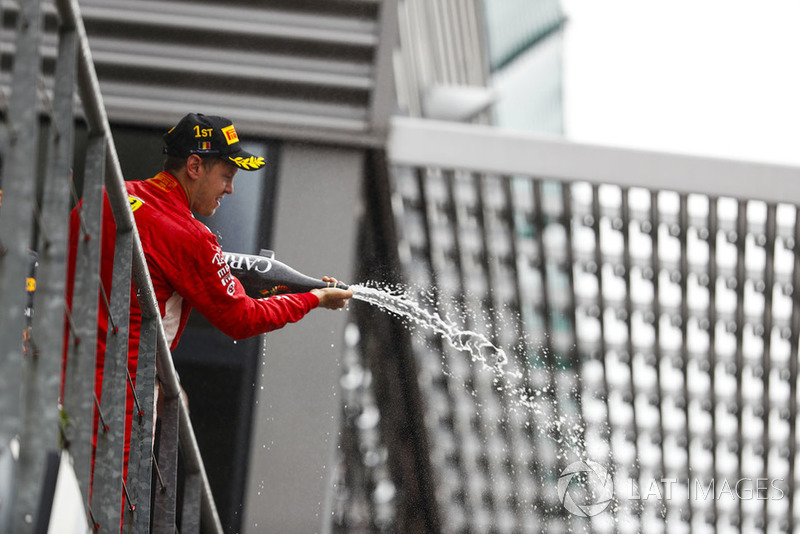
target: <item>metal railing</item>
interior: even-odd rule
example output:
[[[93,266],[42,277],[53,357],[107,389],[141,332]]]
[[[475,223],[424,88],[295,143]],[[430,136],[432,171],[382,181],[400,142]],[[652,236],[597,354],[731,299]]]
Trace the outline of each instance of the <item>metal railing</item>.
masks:
[[[10,94],[0,99],[0,155],[2,162],[3,205],[0,214],[0,303],[0,467],[8,470],[0,475],[0,532],[42,532],[48,522],[46,461],[62,449],[68,450],[86,508],[87,526],[102,533],[117,530],[122,521],[125,532],[175,532],[178,508],[182,511],[181,532],[199,532],[202,518],[204,532],[223,532],[160,320],[160,314],[130,207],[77,0],[56,0],[58,19],[57,58],[53,74],[44,71],[41,50],[44,42],[43,3],[39,0],[19,2]],[[76,88],[88,133],[73,307],[66,320],[68,335],[64,335],[68,218],[75,195],[70,185],[76,123]],[[137,414],[133,419],[128,478],[122,481],[126,390],[133,385],[127,373],[127,340],[131,279],[136,285],[142,320],[135,393]],[[112,292],[100,300],[100,233],[104,189],[117,223]],[[110,324],[101,399],[94,397],[95,344],[99,306],[106,305]],[[29,275],[30,249],[39,254],[31,321],[23,344],[23,333],[28,326],[24,315],[30,295],[23,284]],[[153,452],[154,385],[159,384],[164,398],[157,459]],[[95,405],[101,417],[92,476],[92,429]],[[182,502],[177,504],[179,445],[184,473]],[[47,141],[40,147],[40,116],[45,118]],[[66,353],[61,413],[58,404],[64,354]],[[18,453],[12,452],[14,441],[19,442]]]
[[[532,532],[578,530],[590,532],[790,532],[800,519],[797,502],[798,346],[800,326],[800,168],[602,147],[486,127],[396,118],[389,143],[393,228],[399,264],[406,279],[421,287],[421,299],[434,288],[438,313],[459,319],[509,351],[508,375],[501,382],[434,337],[412,336],[411,342],[422,395],[430,464],[441,531]],[[581,513],[559,493],[568,465],[590,459],[604,466],[613,481],[613,498]],[[387,425],[395,425],[390,407],[380,406]],[[382,361],[371,369],[379,377]]]

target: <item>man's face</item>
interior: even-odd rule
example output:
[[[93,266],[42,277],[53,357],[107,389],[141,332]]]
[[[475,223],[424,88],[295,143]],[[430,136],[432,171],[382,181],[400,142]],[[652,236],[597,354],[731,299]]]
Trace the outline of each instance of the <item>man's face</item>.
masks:
[[[192,203],[191,209],[200,215],[205,216],[212,216],[220,204],[220,202],[224,195],[233,193],[233,180],[238,168],[234,165],[223,161],[215,164],[210,168],[204,165],[200,165],[198,171],[199,174],[197,190]]]

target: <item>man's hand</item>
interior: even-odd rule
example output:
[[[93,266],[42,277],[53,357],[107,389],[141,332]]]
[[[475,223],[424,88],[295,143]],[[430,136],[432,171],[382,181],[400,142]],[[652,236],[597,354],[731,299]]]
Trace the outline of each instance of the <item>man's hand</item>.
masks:
[[[333,287],[314,290],[310,291],[319,298],[319,306],[325,308],[335,310],[340,309],[345,307],[349,299],[353,297],[353,291],[350,289],[345,290]],[[336,283],[338,281],[334,278],[326,276],[322,278],[323,281]]]

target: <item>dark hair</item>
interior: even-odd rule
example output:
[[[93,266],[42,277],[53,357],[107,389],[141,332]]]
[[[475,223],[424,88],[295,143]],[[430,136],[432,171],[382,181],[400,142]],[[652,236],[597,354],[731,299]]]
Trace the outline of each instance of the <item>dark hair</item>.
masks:
[[[187,159],[186,157],[170,156],[168,155],[165,160],[163,166],[163,171],[174,173],[179,171],[185,167]],[[212,169],[216,164],[225,161],[221,158],[216,156],[209,156],[207,157],[202,157],[202,165],[208,170]]]

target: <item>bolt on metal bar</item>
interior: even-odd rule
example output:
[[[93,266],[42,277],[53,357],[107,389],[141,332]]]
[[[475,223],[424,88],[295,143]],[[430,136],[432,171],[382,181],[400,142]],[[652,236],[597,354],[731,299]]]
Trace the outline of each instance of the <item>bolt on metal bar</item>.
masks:
[[[90,525],[94,533],[95,532],[99,532],[100,530],[100,525],[96,519],[92,510],[92,508],[90,504],[88,507],[88,513]]]
[[[122,482],[122,487],[126,504],[127,502],[127,508],[129,512],[134,512],[136,509],[136,505],[132,501],[129,494],[125,481]]]
[[[128,386],[131,392],[135,407],[135,413],[140,421],[140,423],[144,413],[140,404],[134,383],[129,371],[130,370],[126,370],[126,374]]]
[[[106,311],[108,315],[108,320],[111,326],[110,333],[115,334],[118,332],[119,328],[114,318],[111,307],[109,299],[108,294],[104,286],[101,283],[100,287],[100,291],[104,306]]]
[[[151,459],[156,475],[159,485],[159,493],[164,493],[167,491],[167,487],[162,476],[161,470],[159,466],[157,458],[155,457],[155,453],[151,450]]]
[[[101,423],[101,428],[104,434],[107,434],[109,427],[105,420],[99,401],[96,394],[93,394],[94,405],[99,417],[100,425]]]

